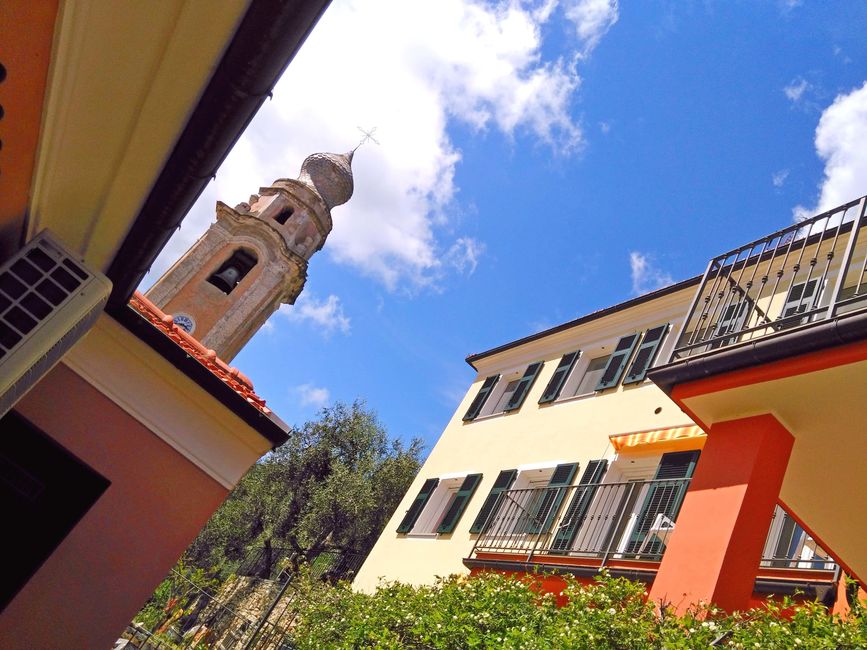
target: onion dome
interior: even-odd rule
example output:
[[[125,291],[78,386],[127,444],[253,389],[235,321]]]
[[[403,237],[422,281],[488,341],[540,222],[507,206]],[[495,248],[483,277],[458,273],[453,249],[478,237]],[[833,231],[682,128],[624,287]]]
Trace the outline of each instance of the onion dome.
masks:
[[[314,188],[323,200],[329,209],[345,203],[351,198],[353,191],[353,179],[351,162],[355,151],[343,154],[323,153],[314,153],[307,157],[302,164],[298,180]]]

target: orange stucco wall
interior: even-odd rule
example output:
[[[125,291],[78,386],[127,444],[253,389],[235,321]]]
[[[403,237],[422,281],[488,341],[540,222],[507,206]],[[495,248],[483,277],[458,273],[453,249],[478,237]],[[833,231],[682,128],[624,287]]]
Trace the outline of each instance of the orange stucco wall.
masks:
[[[16,406],[20,413],[111,482],[110,486],[0,616],[0,648],[109,648],[228,493],[225,489],[61,363]]]
[[[716,423],[712,428],[677,519],[676,529],[669,542],[650,594],[651,599],[657,602],[672,602],[681,613],[697,602],[713,603],[728,611],[745,609],[751,597],[753,584],[772,512],[777,500],[793,443],[792,435],[772,416],[764,415],[733,421]]]
[[[545,574],[541,575],[531,574],[521,571],[497,571],[503,574],[518,577],[525,576],[529,579],[534,581],[534,583],[542,593],[550,593],[555,595],[558,607],[565,605],[569,599],[562,593],[567,585],[566,578],[553,574]],[[768,601],[782,602],[783,596],[769,595],[753,591],[744,610],[760,608]],[[582,576],[576,576],[573,581],[586,586],[596,584],[595,578]],[[845,595],[840,595],[837,604],[832,610],[836,613],[845,612],[849,609],[843,605],[845,601]],[[471,569],[470,576],[477,576],[489,571],[489,569]],[[809,599],[801,595],[796,595],[790,598],[796,603],[803,602]],[[645,590],[645,599],[649,593]]]
[[[3,143],[0,158],[0,241],[0,258],[4,259],[15,250],[7,247],[18,245],[30,196],[32,177],[42,115],[42,109],[58,4],[57,0],[42,0],[35,2],[24,0],[8,0],[0,3],[0,60],[8,73],[0,88],[0,103],[6,115],[0,124],[0,139]]]

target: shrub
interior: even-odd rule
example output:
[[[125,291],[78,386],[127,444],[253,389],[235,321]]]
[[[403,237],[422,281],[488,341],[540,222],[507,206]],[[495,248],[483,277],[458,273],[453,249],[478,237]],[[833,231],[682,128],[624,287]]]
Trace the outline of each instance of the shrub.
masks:
[[[292,636],[297,648],[356,648],[417,649],[500,648],[545,649],[556,648],[638,650],[649,648],[677,649],[718,647],[731,648],[820,648],[851,649],[867,647],[867,622],[858,608],[846,620],[831,615],[817,602],[769,601],[764,608],[730,616],[712,608],[700,606],[679,617],[645,601],[645,585],[601,574],[594,585],[582,585],[570,577],[565,577],[567,604],[558,608],[553,595],[541,593],[534,577],[521,579],[490,573],[471,578],[454,576],[438,579],[434,585],[415,587],[397,582],[381,584],[374,594],[355,593],[345,582],[333,587],[312,580],[298,580],[301,608]]]

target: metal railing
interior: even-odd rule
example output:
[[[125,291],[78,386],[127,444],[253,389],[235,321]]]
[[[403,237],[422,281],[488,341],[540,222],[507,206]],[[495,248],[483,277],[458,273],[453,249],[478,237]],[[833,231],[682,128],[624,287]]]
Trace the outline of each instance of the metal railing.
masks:
[[[513,489],[501,493],[472,549],[471,558],[485,557],[520,563],[544,563],[552,558],[571,558],[571,564],[602,567],[612,562],[660,562],[670,538],[676,529],[677,515],[690,482],[689,478],[590,484],[564,487]],[[760,564],[761,568],[803,569],[836,572],[837,566],[833,559],[811,539],[779,505],[772,516]]]
[[[276,547],[266,548],[258,547],[251,550],[230,577],[212,581],[207,587],[195,583],[174,567],[168,576],[172,597],[158,619],[146,627],[140,614],[117,642],[116,648],[141,648],[145,650],[170,650],[208,648],[224,650],[278,650],[289,647],[290,633],[298,614],[299,597],[293,574],[295,558],[290,550]],[[357,572],[365,558],[364,554],[342,549],[329,548],[303,555],[309,577],[327,583],[350,578]]]
[[[761,568],[800,569],[815,571],[824,571],[832,574],[837,571],[838,566],[834,559],[811,538],[784,509],[777,505],[774,512],[760,563]]]
[[[317,578],[322,577],[333,580],[351,579],[358,571],[366,556],[362,553],[336,548],[326,548],[311,554],[299,553],[293,549],[284,547],[254,547],[247,554],[234,571],[236,575],[254,577],[282,582],[294,570],[296,561],[309,562],[311,574]]]
[[[867,222],[864,197],[788,227],[711,259],[691,305],[680,338],[672,353],[671,362],[813,322],[833,318],[842,313],[867,308],[867,237],[863,235]]]
[[[204,647],[224,650],[246,648],[269,650],[280,647],[288,636],[288,628],[279,621],[267,619],[257,620],[257,612],[239,608],[239,604],[220,591],[216,593],[193,582],[187,577],[173,568],[169,577],[173,580],[175,595],[172,606],[166,608],[164,620],[159,621],[153,630],[135,621],[129,625],[115,647],[124,649],[137,648],[144,650],[193,650]],[[256,578],[249,578],[253,581],[264,582]]]
[[[691,479],[657,480],[509,490],[502,493],[477,539],[472,554],[482,553],[521,556],[522,562],[542,561],[543,556],[566,556],[592,558],[602,565],[613,559],[660,561],[675,524],[678,511]]]

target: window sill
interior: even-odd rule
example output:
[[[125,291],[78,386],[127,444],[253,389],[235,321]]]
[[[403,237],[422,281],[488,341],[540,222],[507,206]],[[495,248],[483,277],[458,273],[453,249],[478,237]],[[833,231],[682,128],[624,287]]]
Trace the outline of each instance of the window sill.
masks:
[[[571,402],[580,401],[596,397],[599,393],[595,392],[584,393],[579,395],[575,395],[568,397],[563,398],[559,398],[551,403],[554,404],[568,403]]]
[[[468,422],[468,423],[490,420],[509,415],[511,413],[517,412],[517,410],[508,412],[504,411],[501,411],[484,415],[480,415],[473,420]]]
[[[413,533],[411,532],[404,535],[408,539],[437,539],[439,535],[438,533]]]

